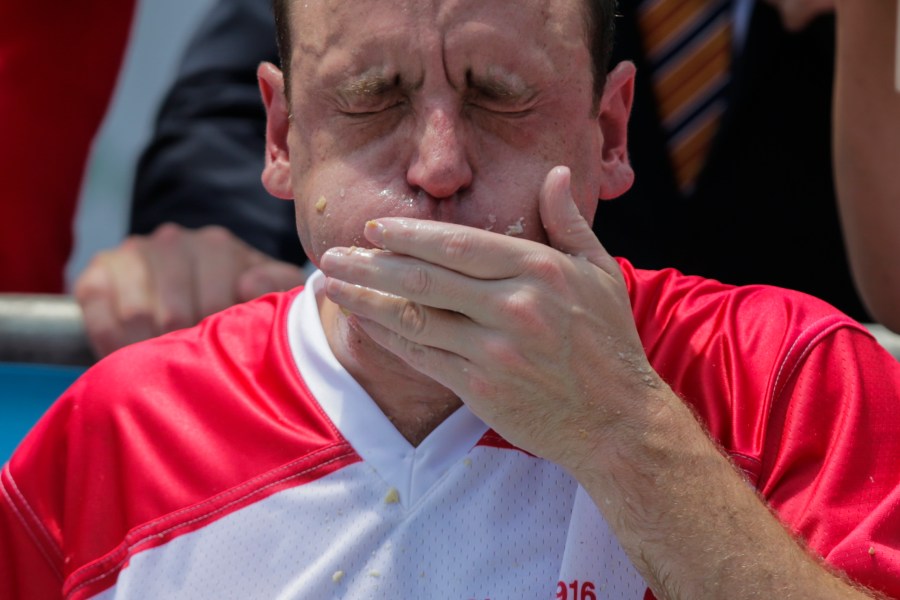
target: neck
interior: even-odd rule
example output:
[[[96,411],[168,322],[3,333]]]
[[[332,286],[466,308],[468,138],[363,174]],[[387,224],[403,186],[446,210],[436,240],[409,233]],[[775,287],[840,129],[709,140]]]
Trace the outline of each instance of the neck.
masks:
[[[398,430],[413,446],[417,446],[434,429],[461,406],[461,400],[449,390],[430,378],[409,367],[406,363],[377,344],[333,303],[324,297],[319,299],[320,313],[325,334],[331,349],[338,361],[365,390]]]

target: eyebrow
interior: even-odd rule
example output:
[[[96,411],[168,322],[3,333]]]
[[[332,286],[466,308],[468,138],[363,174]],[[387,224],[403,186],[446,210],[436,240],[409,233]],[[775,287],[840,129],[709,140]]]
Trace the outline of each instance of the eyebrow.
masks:
[[[469,70],[466,74],[466,86],[477,93],[494,100],[513,100],[526,99],[534,95],[534,90],[529,86],[518,76],[505,74],[498,75],[489,74],[480,76]],[[399,74],[389,76],[379,72],[368,72],[341,83],[337,88],[337,93],[346,98],[374,98],[404,87]]]
[[[337,92],[344,97],[376,97],[401,87],[400,74],[389,77],[379,73],[366,73],[345,82],[337,87]]]

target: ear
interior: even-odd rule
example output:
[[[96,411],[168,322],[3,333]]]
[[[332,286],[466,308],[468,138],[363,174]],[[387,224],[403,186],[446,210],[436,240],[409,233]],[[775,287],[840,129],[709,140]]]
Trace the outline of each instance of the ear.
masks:
[[[627,149],[627,126],[633,99],[634,89],[635,66],[631,62],[623,61],[608,74],[600,104],[598,117],[599,125],[603,137],[600,169],[603,175],[600,192],[600,199],[611,199],[619,196],[630,188],[634,180],[634,174],[629,161]]]
[[[284,89],[284,80],[282,72],[274,65],[264,61],[258,68],[257,73],[260,90],[267,115],[265,157],[265,164],[262,174],[262,182],[267,191],[275,197],[291,200],[293,196],[290,169],[290,155],[288,145],[288,135],[290,124],[290,112]]]

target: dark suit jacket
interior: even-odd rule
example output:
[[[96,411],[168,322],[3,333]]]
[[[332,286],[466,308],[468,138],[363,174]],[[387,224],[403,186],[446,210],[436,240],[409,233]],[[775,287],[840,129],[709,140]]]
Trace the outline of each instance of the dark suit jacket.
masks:
[[[629,258],[636,266],[647,268],[673,267],[732,283],[768,283],[798,289],[822,297],[858,319],[868,320],[852,284],[840,231],[832,180],[830,141],[831,88],[834,53],[834,24],[832,18],[821,18],[799,35],[784,32],[776,12],[763,2],[756,6],[743,52],[735,62],[729,107],[693,197],[684,200],[676,191],[635,24],[633,2],[621,2],[615,59],[633,59],[638,67],[636,101],[630,128],[631,159],[637,175],[634,188],[622,198],[601,203],[594,229],[611,253]],[[255,68],[261,60],[275,61],[274,28],[267,0],[219,0],[191,44],[175,84],[161,110],[154,139],[141,160],[137,173],[132,220],[132,231],[145,234],[167,220],[194,227],[212,223],[224,225],[251,244],[272,255],[299,263],[302,259],[290,203],[270,198],[259,183],[263,161],[264,115],[255,79]]]
[[[621,198],[600,204],[594,228],[609,251],[646,268],[676,267],[681,270],[738,284],[765,283],[798,289],[825,299],[859,319],[868,320],[852,283],[838,218],[831,164],[831,101],[834,59],[834,18],[820,18],[800,34],[786,33],[775,10],[763,2],[756,3],[742,54],[736,57],[727,110],[692,198],[680,198],[670,169],[634,14],[634,2],[620,2],[615,58],[633,60],[638,68],[634,106],[630,127],[630,155],[637,176],[633,189]]]
[[[150,233],[159,225],[171,221],[191,228],[212,224],[224,226],[249,244],[272,256],[300,264],[305,258],[297,236],[292,203],[274,198],[265,191],[260,179],[264,161],[265,113],[256,79],[256,67],[263,61],[278,63],[273,19],[269,0],[217,0],[188,46],[173,85],[160,108],[152,140],[142,155],[136,172],[130,228],[133,233]]]

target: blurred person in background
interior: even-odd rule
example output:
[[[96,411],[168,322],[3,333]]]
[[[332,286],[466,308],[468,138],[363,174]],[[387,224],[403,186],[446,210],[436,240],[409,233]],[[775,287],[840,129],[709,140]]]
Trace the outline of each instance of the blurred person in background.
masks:
[[[717,0],[621,2],[614,60],[631,59],[637,64],[636,99],[629,127],[631,160],[638,176],[635,186],[621,198],[600,204],[593,228],[609,251],[646,268],[669,266],[736,284],[765,283],[797,289],[821,297],[858,320],[871,320],[853,285],[836,202],[832,166],[832,92],[835,52],[833,0]],[[257,175],[263,163],[263,115],[253,71],[258,62],[277,60],[272,19],[267,0],[219,0],[186,52],[180,73],[161,110],[154,138],[138,166],[131,221],[133,235],[120,248],[99,255],[75,286],[95,348],[101,356],[125,344],[187,325],[232,303],[301,283],[303,258],[293,243],[293,207],[266,194]],[[855,266],[869,264],[867,221],[855,215],[861,210],[890,234],[890,206],[876,206],[871,194],[854,194],[859,178],[846,180],[844,210]],[[665,74],[682,68],[701,90],[690,109],[667,107],[664,98],[694,94],[665,81]],[[897,328],[897,303],[868,300],[868,305],[880,309],[874,316]],[[842,112],[838,125],[845,129],[868,111]],[[690,137],[686,159],[674,155],[672,147],[679,138]],[[871,158],[885,158],[877,146],[869,146]],[[699,11],[685,18],[683,6]],[[890,242],[877,251],[890,255]],[[848,53],[845,60],[865,60]]]
[[[135,3],[129,0],[110,2],[80,0],[62,3],[21,2],[11,1],[0,3],[0,292],[63,293],[65,267],[72,249],[75,210],[92,141],[102,121],[118,77],[131,26]]]
[[[900,169],[900,86],[900,48],[894,61],[874,44],[840,43],[847,38],[846,30],[856,24],[842,22],[838,32],[838,66],[836,75],[834,143],[836,167],[836,179],[841,219],[854,279],[871,314],[880,322],[895,332],[900,333]],[[896,42],[900,47],[900,22]],[[889,4],[894,0],[879,0]]]

